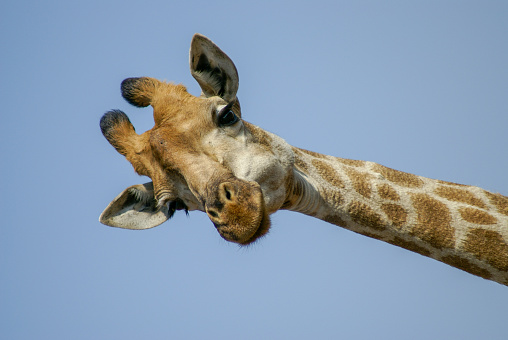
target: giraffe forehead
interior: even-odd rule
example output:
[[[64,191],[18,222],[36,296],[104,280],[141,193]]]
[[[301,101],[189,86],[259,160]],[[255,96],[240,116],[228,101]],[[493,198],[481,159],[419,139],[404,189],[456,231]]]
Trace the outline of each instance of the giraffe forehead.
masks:
[[[174,129],[185,129],[186,127],[199,125],[210,124],[212,123],[212,116],[215,111],[217,104],[213,101],[192,96],[190,97],[183,97],[171,95],[167,95],[152,104],[154,109],[154,120],[156,125],[170,127]]]
[[[170,95],[160,100],[154,106],[154,115],[155,125],[152,131],[152,136],[151,140],[158,149],[162,145],[167,153],[173,153],[177,152],[181,155],[188,153],[212,153],[216,151],[207,146],[219,144],[225,142],[219,138],[220,134],[215,133],[218,128],[216,121],[216,116],[220,109],[225,106],[224,100],[218,98],[198,98],[193,96],[187,97],[182,97]],[[214,139],[219,139],[213,143],[209,141]]]

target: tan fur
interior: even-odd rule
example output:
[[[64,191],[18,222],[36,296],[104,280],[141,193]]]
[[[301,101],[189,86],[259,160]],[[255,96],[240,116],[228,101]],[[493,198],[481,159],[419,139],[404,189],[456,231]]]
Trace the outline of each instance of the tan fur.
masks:
[[[390,203],[386,203],[381,205],[381,208],[384,212],[394,227],[399,228],[403,226],[407,221],[408,216],[408,212],[401,206],[397,204]]]
[[[333,186],[339,188],[343,188],[345,184],[333,167],[328,163],[319,159],[312,160],[312,165],[316,168],[317,172],[325,181],[329,183]]]
[[[352,183],[354,189],[360,194],[366,198],[370,198],[372,193],[371,179],[371,175],[368,173],[358,171],[353,168],[346,168],[345,170],[348,176]]]
[[[440,258],[440,262],[441,261],[452,266],[463,270],[477,276],[487,279],[492,280],[492,275],[490,271],[486,269],[474,264],[466,258],[464,257],[453,255],[448,255]],[[497,281],[501,283],[506,284],[500,281]]]
[[[365,166],[365,162],[360,160],[354,160],[341,158],[337,158],[338,161],[344,164],[356,167],[361,167]]]
[[[347,212],[352,220],[358,224],[374,230],[381,231],[385,230],[387,227],[387,221],[383,220],[382,215],[379,214],[367,204],[356,201],[354,201],[348,205]]]
[[[122,83],[123,96],[135,106],[153,106],[154,128],[140,135],[136,134],[128,119],[117,112],[106,114],[101,123],[101,129],[108,140],[132,165],[137,173],[151,177],[153,183],[129,187],[112,202],[101,216],[101,222],[113,226],[134,229],[146,229],[164,222],[178,209],[205,211],[223,238],[243,245],[252,243],[269,232],[270,222],[269,215],[280,209],[297,211],[432,258],[478,276],[508,285],[508,198],[474,187],[420,177],[370,162],[337,158],[290,146],[279,137],[240,119],[220,124],[224,107],[231,108],[234,117],[243,117],[236,94],[239,85],[236,68],[228,56],[204,36],[195,35],[191,44],[190,61],[191,73],[201,86],[202,94],[199,98],[190,95],[184,86],[159,81],[152,78],[129,78]]]
[[[485,191],[484,193],[490,200],[491,204],[492,204],[496,207],[498,212],[504,215],[508,216],[508,197],[500,195],[501,194],[495,194]]]
[[[375,164],[373,168],[374,171],[379,173],[387,179],[392,182],[405,187],[416,188],[421,187],[423,184],[422,180],[418,176],[411,174],[392,169],[378,164]]]
[[[486,207],[485,203],[474,195],[473,193],[469,192],[465,189],[461,188],[456,188],[445,186],[441,186],[436,189],[435,192],[438,196],[445,198],[452,201],[460,202],[475,206],[481,208],[485,209]]]
[[[399,201],[400,197],[395,190],[390,184],[384,183],[382,183],[378,185],[378,193],[382,199],[390,200],[395,201]]]
[[[484,211],[475,208],[469,207],[465,207],[459,209],[460,214],[463,219],[468,222],[480,225],[494,224],[498,222],[496,218]]]
[[[426,194],[413,194],[411,197],[413,201],[413,205],[417,212],[417,223],[411,230],[412,235],[426,242],[436,249],[449,248],[453,248],[455,244],[455,233],[453,228],[451,225],[451,216],[447,206],[443,203],[433,198]]]
[[[472,229],[469,233],[466,241],[464,245],[465,250],[471,253],[480,259],[484,260],[498,270],[506,272],[508,271],[508,245],[505,239],[496,231],[479,228],[480,229]]]
[[[425,256],[430,256],[431,252],[427,249],[419,245],[415,242],[406,240],[400,237],[395,237],[391,240],[388,240],[387,242],[394,245],[404,248],[413,252],[415,252]]]
[[[324,220],[336,224],[367,236],[382,240],[420,254],[428,256],[478,276],[506,284],[508,280],[508,270],[504,268],[508,257],[508,219],[505,214],[506,197],[486,192],[478,188],[425,178],[397,171],[377,164],[366,162],[347,162],[342,159],[305,152],[296,152],[297,158],[295,163],[310,178],[315,180],[315,184],[327,204],[323,207],[334,208],[336,212],[325,209],[314,215]],[[475,229],[483,225],[493,229]],[[348,181],[340,180],[347,177]]]

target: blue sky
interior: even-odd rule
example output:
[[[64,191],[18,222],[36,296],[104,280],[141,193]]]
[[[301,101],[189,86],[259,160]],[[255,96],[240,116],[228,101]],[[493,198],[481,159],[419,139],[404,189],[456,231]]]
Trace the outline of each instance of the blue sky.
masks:
[[[115,196],[127,186],[146,182],[101,136],[98,119],[109,109],[125,110],[139,133],[153,126],[150,110],[131,107],[120,97],[119,84],[124,78],[143,75],[184,83],[196,96],[200,91],[188,71],[188,50],[192,34],[199,32],[211,38],[234,60],[240,75],[239,97],[245,119],[281,136],[295,146],[341,157],[374,161],[390,167],[428,177],[474,185],[508,196],[508,20],[508,3],[504,1],[250,1],[5,1],[0,4],[0,99],[2,178],[0,245],[0,338],[5,339],[373,339],[506,339],[508,289],[421,256],[296,213],[275,213],[270,234],[252,247],[242,249],[221,239],[204,213],[181,214],[157,228],[139,232],[105,227],[98,222],[99,214]]]

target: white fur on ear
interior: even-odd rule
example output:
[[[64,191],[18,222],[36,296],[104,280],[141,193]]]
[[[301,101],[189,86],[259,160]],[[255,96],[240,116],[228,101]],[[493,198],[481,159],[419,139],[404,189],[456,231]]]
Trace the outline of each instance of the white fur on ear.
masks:
[[[154,198],[153,183],[149,182],[141,185],[135,185],[126,189],[115,198],[102,213],[99,218],[100,222],[109,226],[137,230],[149,229],[157,226],[168,220],[171,216],[167,205],[158,208]]]

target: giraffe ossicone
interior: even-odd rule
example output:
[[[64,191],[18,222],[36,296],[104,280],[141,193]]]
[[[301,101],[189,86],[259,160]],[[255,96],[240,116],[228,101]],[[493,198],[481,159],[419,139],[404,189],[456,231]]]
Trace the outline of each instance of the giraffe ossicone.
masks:
[[[149,77],[129,78],[121,83],[122,96],[130,103],[139,107],[152,106],[154,122],[152,129],[138,135],[127,116],[119,110],[110,111],[102,117],[100,125],[104,136],[132,165],[138,174],[150,177],[152,182],[127,188],[112,201],[100,216],[100,221],[106,225],[130,229],[145,229],[154,227],[168,220],[178,210],[205,212],[224,239],[244,245],[254,242],[269,232],[271,214],[281,209],[304,213],[364,235],[384,241],[437,260],[481,277],[508,285],[508,197],[486,191],[480,188],[425,178],[391,169],[372,162],[344,159],[320,154],[291,146],[281,138],[243,120],[237,94],[239,79],[236,67],[229,57],[207,37],[197,34],[192,39],[190,51],[190,71],[201,87],[201,96],[196,97],[188,93],[184,86],[160,81]]]

